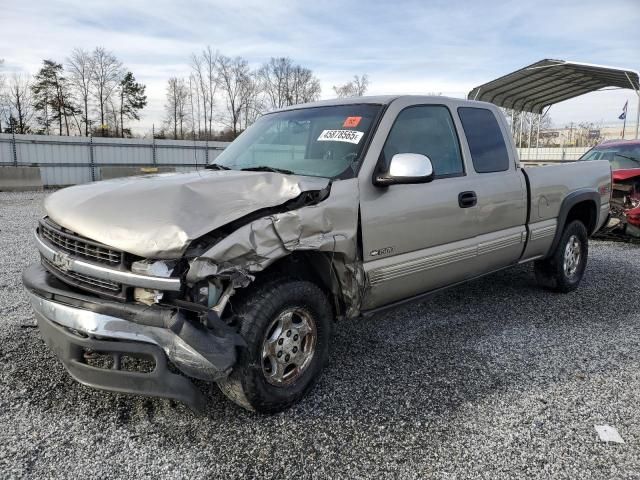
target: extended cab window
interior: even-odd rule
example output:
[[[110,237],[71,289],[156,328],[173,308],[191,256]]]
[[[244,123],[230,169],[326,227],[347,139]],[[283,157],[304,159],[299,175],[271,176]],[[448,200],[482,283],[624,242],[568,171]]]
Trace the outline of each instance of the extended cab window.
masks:
[[[384,165],[387,169],[392,156],[399,153],[413,153],[425,155],[431,160],[436,178],[464,175],[464,170],[459,143],[450,112],[446,107],[437,105],[417,106],[404,109],[398,116],[386,141],[383,151]]]
[[[458,111],[468,143],[475,171],[479,173],[486,173],[504,171],[508,170],[510,163],[507,149],[504,138],[496,118],[491,111],[483,108],[459,107]]]

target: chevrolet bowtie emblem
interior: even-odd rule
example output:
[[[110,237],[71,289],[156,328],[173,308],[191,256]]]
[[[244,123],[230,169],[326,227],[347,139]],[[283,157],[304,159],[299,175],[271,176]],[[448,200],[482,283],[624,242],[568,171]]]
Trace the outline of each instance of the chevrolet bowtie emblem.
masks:
[[[65,272],[69,270],[71,263],[71,258],[66,254],[61,252],[57,252],[53,254],[52,262],[56,267]]]

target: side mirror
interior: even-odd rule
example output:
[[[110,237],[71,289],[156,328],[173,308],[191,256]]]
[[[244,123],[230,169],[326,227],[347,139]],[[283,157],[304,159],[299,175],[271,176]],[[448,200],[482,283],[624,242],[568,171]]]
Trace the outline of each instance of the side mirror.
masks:
[[[406,153],[400,153],[394,155],[391,160],[388,172],[375,175],[374,180],[374,184],[378,186],[387,186],[397,184],[408,184],[427,183],[433,180],[434,176],[433,167],[430,158],[422,154]]]

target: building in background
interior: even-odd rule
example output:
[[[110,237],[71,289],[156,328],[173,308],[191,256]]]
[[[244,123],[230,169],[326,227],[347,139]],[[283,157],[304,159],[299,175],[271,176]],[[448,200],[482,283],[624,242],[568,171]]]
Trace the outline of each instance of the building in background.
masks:
[[[583,123],[579,124],[570,124],[563,128],[540,130],[540,147],[588,147],[593,146],[607,140],[617,140],[622,139],[622,126],[600,126],[590,123]],[[624,136],[625,139],[634,139],[634,131],[628,128]]]

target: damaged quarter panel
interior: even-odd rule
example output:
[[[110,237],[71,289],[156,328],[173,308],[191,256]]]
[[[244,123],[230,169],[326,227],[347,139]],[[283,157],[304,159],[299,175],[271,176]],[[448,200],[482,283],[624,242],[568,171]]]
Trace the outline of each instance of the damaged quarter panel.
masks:
[[[303,191],[322,190],[330,181],[324,178],[284,175],[270,172],[216,171],[207,170],[181,174],[165,174],[154,176],[153,182],[147,177],[133,177],[75,186],[58,191],[48,197],[45,202],[45,208],[49,216],[58,224],[83,236],[127,252],[147,258],[169,259],[180,257],[190,242],[217,228],[257,210],[280,205],[301,195]]]
[[[353,314],[357,312],[360,296],[360,285],[363,279],[361,262],[358,258],[357,240],[358,220],[358,179],[336,181],[332,184],[329,196],[320,203],[285,212],[268,215],[253,221],[239,228],[213,245],[210,249],[191,261],[186,280],[191,284],[210,276],[239,274],[241,278],[251,277],[275,262],[295,251],[316,251],[329,253],[334,269],[340,283],[342,295]]]

